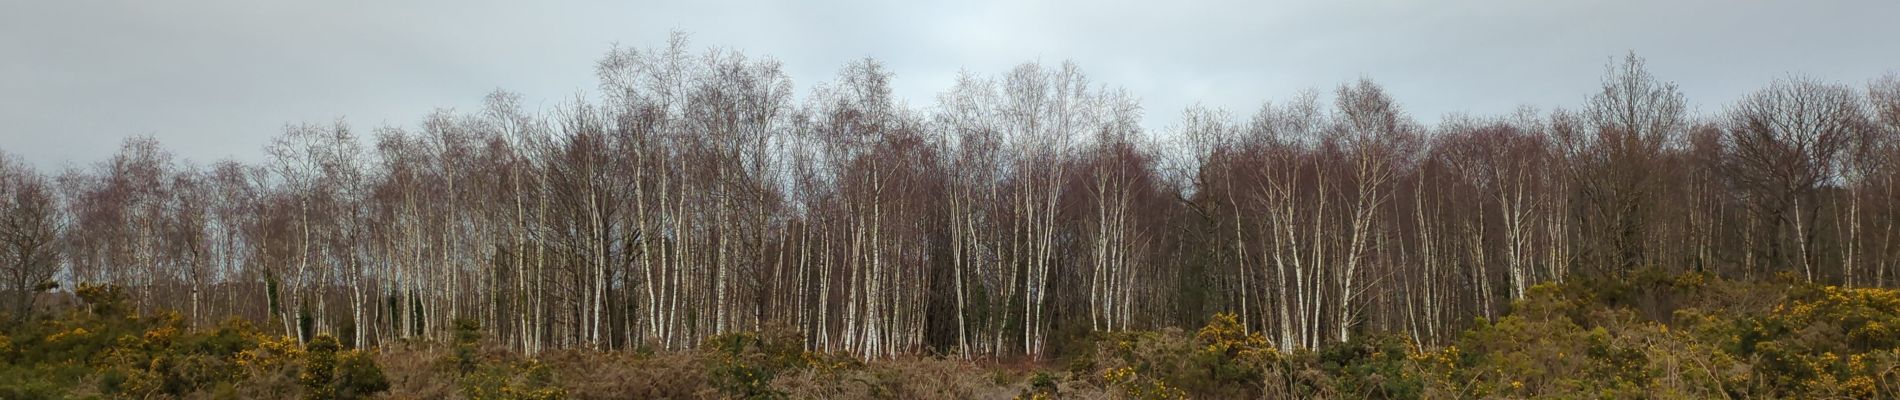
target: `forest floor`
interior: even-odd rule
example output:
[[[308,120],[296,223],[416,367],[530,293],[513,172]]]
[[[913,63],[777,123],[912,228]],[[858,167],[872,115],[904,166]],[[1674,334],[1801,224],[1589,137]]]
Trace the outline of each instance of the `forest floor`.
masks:
[[[1900,394],[1900,292],[1781,282],[1744,283],[1687,274],[1622,285],[1539,285],[1497,319],[1478,319],[1462,334],[1422,348],[1403,335],[1367,334],[1315,350],[1280,351],[1258,332],[1244,332],[1231,314],[1217,314],[1202,328],[1092,334],[1070,348],[1083,349],[1040,362],[969,361],[927,355],[866,362],[847,355],[805,352],[797,332],[773,331],[721,335],[690,351],[652,353],[559,350],[526,357],[492,346],[465,326],[453,343],[413,344],[352,350],[325,335],[301,345],[293,339],[261,332],[246,321],[232,320],[211,329],[184,329],[175,313],[135,316],[100,303],[0,328],[0,399],[71,398],[387,398],[399,399],[842,398],[938,399],[1093,398],[1894,398]]]

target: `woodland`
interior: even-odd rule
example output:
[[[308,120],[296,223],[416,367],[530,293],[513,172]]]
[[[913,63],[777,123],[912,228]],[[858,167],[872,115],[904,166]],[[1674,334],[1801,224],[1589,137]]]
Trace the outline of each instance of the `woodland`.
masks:
[[[152,137],[129,137],[110,159],[47,171],[0,151],[0,398],[1894,398],[1900,393],[1900,187],[1900,75],[1848,84],[1790,74],[1700,115],[1635,53],[1613,58],[1575,106],[1497,115],[1448,115],[1424,125],[1371,78],[1295,93],[1240,112],[1196,106],[1151,132],[1138,95],[1089,78],[1079,65],[1026,63],[994,75],[966,71],[933,99],[896,99],[891,71],[873,58],[846,63],[833,80],[798,90],[777,60],[726,49],[699,49],[678,34],[662,48],[611,48],[594,64],[599,87],[546,110],[527,109],[521,95],[497,90],[476,110],[439,109],[412,126],[356,127],[343,120],[287,124],[254,161],[181,159]]]

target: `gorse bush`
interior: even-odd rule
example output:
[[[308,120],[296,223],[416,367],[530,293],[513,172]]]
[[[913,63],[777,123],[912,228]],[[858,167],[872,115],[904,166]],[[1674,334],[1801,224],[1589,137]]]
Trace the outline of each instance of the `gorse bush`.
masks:
[[[320,335],[307,350],[292,338],[262,333],[244,319],[230,319],[207,329],[191,328],[177,312],[132,315],[121,290],[111,286],[80,285],[76,291],[83,304],[58,318],[39,318],[0,330],[5,346],[0,346],[0,398],[15,399],[84,397],[100,395],[113,398],[297,398],[338,399],[365,398],[388,387],[379,368],[367,354],[356,350],[339,351],[335,339]]]
[[[1416,349],[1412,344],[1399,337],[1386,335],[1356,336],[1346,343],[1326,347],[1317,353],[1318,367],[1331,378],[1334,391],[1350,398],[1383,399],[1403,399],[1420,397],[1424,389],[1423,377],[1412,363]]]
[[[1278,351],[1257,333],[1245,332],[1231,315],[1216,315],[1191,337],[1178,330],[1103,334],[1092,357],[1080,363],[1096,372],[1093,380],[1120,397],[1141,399],[1269,397],[1274,398],[1762,398],[1900,398],[1900,302],[1900,291],[1804,285],[1782,286],[1714,280],[1707,275],[1692,273],[1661,280],[1683,306],[1668,322],[1648,319],[1632,307],[1627,293],[1581,285],[1535,285],[1502,316],[1494,320],[1479,319],[1455,341],[1423,349],[1404,338],[1369,333],[1313,350]]]
[[[1120,396],[1139,399],[1294,397],[1413,398],[1420,395],[1423,384],[1411,358],[1415,350],[1400,338],[1385,336],[1355,337],[1352,341],[1319,349],[1282,352],[1261,333],[1245,331],[1234,314],[1216,314],[1191,337],[1178,330],[1110,334],[1100,341],[1095,356],[1100,380]]]
[[[487,343],[476,320],[461,320],[447,343],[405,342],[386,349],[349,349],[334,336],[319,333],[307,343],[261,331],[237,318],[206,328],[191,328],[175,313],[131,314],[114,288],[83,286],[85,304],[58,318],[39,318],[0,330],[0,399],[73,398],[265,398],[349,399],[366,397],[500,399],[623,398],[1109,398],[1132,399],[1235,398],[1348,398],[1352,399],[1499,398],[1695,399],[1708,398],[1900,398],[1900,291],[1781,283],[1742,283],[1692,273],[1651,278],[1649,283],[1611,290],[1576,282],[1534,286],[1497,318],[1479,318],[1455,338],[1440,344],[1373,332],[1316,348],[1286,350],[1259,331],[1250,330],[1233,314],[1215,314],[1200,328],[1098,333],[1064,345],[1077,351],[1056,360],[961,360],[919,355],[873,360],[807,351],[804,336],[788,327],[716,335],[687,351],[616,350],[610,351],[559,350],[526,357]],[[1657,291],[1666,291],[1673,309],[1638,310]]]
[[[470,400],[550,400],[567,398],[566,390],[557,385],[550,369],[538,362],[530,360],[517,362],[484,363],[471,372],[461,377],[461,394]]]
[[[482,336],[480,323],[472,319],[462,318],[454,320],[452,343],[451,341],[452,350],[451,357],[448,361],[459,373],[466,374],[473,373],[479,362],[481,340]]]
[[[309,399],[328,399],[336,397],[335,389],[333,385],[336,360],[336,353],[340,346],[334,338],[328,335],[319,335],[306,346],[306,359],[304,367],[298,378],[305,389],[304,398]]]
[[[390,386],[383,371],[369,355],[359,350],[345,350],[338,355],[333,376],[335,380],[333,384],[334,392],[339,399],[368,397],[374,394],[387,390]]]
[[[708,369],[710,383],[721,392],[727,395],[740,398],[780,398],[786,396],[783,392],[770,387],[771,382],[780,374],[806,368],[818,363],[817,357],[805,352],[803,336],[794,330],[782,327],[778,327],[755,332],[732,333],[710,337],[701,346],[702,351],[708,354]]]
[[[549,400],[566,398],[566,391],[556,384],[551,370],[537,360],[520,360],[503,357],[487,357],[482,350],[482,334],[480,323],[472,318],[456,319],[447,359],[443,360],[455,377],[459,394],[468,399],[481,400]]]
[[[306,347],[305,360],[299,380],[304,386],[304,399],[357,399],[389,389],[389,383],[380,368],[368,357],[358,350],[342,350],[339,342],[332,335],[317,335]]]
[[[1107,334],[1103,340],[1097,341],[1098,349],[1094,357],[1102,370],[1096,376],[1130,398],[1157,399],[1196,397],[1258,397],[1263,374],[1270,365],[1279,361],[1281,355],[1270,346],[1266,338],[1257,332],[1246,332],[1233,314],[1217,314],[1191,338],[1178,330]]]
[[[1743,381],[1737,389],[1753,389],[1766,393],[1746,393],[1793,397],[1844,397],[1863,398],[1900,396],[1900,365],[1895,362],[1900,350],[1900,293],[1893,290],[1809,286],[1790,291],[1789,298],[1766,315],[1732,321],[1704,318],[1699,329],[1708,340],[1722,344],[1721,349],[1738,357],[1754,360],[1753,371],[1766,379],[1756,382]]]
[[[1441,351],[1452,353],[1454,362],[1445,377],[1470,383],[1450,391],[1465,396],[1535,396],[1559,393],[1591,393],[1607,397],[1641,397],[1643,385],[1648,382],[1644,354],[1610,331],[1622,327],[1597,325],[1592,321],[1626,321],[1635,317],[1626,309],[1586,308],[1587,296],[1568,295],[1555,285],[1538,285],[1527,291],[1524,299],[1514,303],[1512,313],[1493,321],[1480,320],[1453,345]]]

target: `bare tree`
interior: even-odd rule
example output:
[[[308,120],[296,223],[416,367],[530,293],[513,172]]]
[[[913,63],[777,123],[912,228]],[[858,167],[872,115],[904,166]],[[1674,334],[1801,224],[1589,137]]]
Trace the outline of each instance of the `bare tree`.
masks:
[[[1725,167],[1730,184],[1758,222],[1767,241],[1760,248],[1764,259],[1778,268],[1799,268],[1808,281],[1817,280],[1819,255],[1815,246],[1822,200],[1817,191],[1823,187],[1838,184],[1852,147],[1864,141],[1867,127],[1860,101],[1853,90],[1843,85],[1825,84],[1803,79],[1778,80],[1767,88],[1749,95],[1730,108],[1724,143],[1728,150]]]
[[[1236,312],[1244,330],[1262,332],[1282,350],[1315,349],[1367,332],[1399,332],[1421,347],[1444,344],[1471,317],[1496,317],[1537,282],[1624,278],[1635,269],[1698,268],[1721,272],[1800,268],[1809,280],[1884,286],[1900,263],[1900,163],[1900,78],[1877,80],[1866,91],[1800,79],[1779,81],[1731,106],[1719,121],[1690,122],[1677,88],[1652,76],[1633,54],[1613,63],[1580,111],[1446,118],[1430,129],[1415,122],[1385,89],[1367,78],[1263,106],[1247,120],[1204,107],[1189,108],[1162,141],[1146,138],[1140,102],[1130,93],[1091,81],[1077,65],[1025,63],[991,76],[965,72],[929,109],[915,109],[897,97],[892,72],[873,58],[854,61],[800,102],[779,62],[724,49],[696,50],[678,33],[661,49],[614,49],[596,62],[600,96],[580,94],[545,111],[529,109],[520,95],[494,91],[475,112],[435,111],[414,127],[384,127],[366,144],[344,122],[288,125],[260,163],[177,161],[151,138],[132,138],[109,160],[45,177],[13,159],[0,159],[0,265],[8,309],[23,318],[49,280],[125,285],[143,310],[188,309],[194,325],[232,314],[280,326],[284,335],[339,334],[359,345],[446,340],[452,320],[480,319],[487,335],[523,354],[558,349],[692,348],[710,337],[785,324],[806,332],[806,347],[873,359],[932,351],[966,357],[1043,359],[1081,333],[1198,325],[1213,313]]]
[[[58,242],[66,221],[48,179],[26,165],[0,152],[0,281],[0,289],[7,292],[15,324],[25,321],[31,314],[39,293],[58,287],[54,279],[60,270],[61,248]]]
[[[1666,149],[1677,144],[1685,125],[1684,100],[1674,84],[1660,81],[1647,71],[1644,60],[1630,53],[1621,62],[1607,65],[1601,91],[1590,97],[1575,129],[1555,129],[1565,172],[1575,183],[1574,207],[1581,209],[1575,216],[1585,257],[1604,275],[1619,276],[1629,270],[1650,265],[1649,241],[1657,225],[1651,203],[1661,181],[1652,172]]]

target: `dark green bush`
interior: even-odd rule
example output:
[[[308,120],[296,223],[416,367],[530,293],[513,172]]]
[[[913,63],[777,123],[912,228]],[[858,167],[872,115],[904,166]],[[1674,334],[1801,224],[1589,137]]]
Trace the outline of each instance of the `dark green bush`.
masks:
[[[783,398],[786,394],[770,387],[771,381],[780,374],[812,366],[814,360],[803,349],[804,343],[802,335],[794,330],[782,327],[773,327],[756,332],[742,332],[714,336],[705,340],[701,347],[702,351],[707,354],[707,369],[710,383],[721,392],[733,397],[744,398]]]
[[[348,350],[341,353],[337,360],[334,385],[337,398],[342,399],[365,398],[388,389],[390,385],[382,370],[369,355],[359,350]]]
[[[1111,334],[1099,342],[1095,362],[1101,366],[1100,378],[1110,385],[1120,388],[1123,395],[1136,398],[1216,398],[1259,397],[1264,375],[1269,368],[1282,361],[1282,354],[1274,350],[1263,336],[1256,332],[1246,332],[1233,314],[1217,314],[1191,338],[1181,331],[1172,329],[1155,332],[1134,332]]]
[[[389,384],[383,372],[369,356],[357,350],[343,350],[341,345],[333,336],[320,334],[307,345],[305,356],[305,363],[299,380],[304,386],[305,398],[316,399],[354,399],[365,398],[388,389]]]
[[[527,361],[516,363],[493,363],[483,364],[461,378],[461,390],[463,395],[472,400],[552,400],[566,398],[567,391],[557,385],[551,369],[536,361]]]
[[[1319,353],[1318,358],[1322,368],[1334,378],[1339,392],[1353,398],[1384,399],[1405,399],[1418,398],[1423,395],[1424,385],[1421,377],[1408,371],[1411,362],[1412,346],[1400,337],[1387,335],[1356,336],[1349,342],[1325,347]]]
[[[566,398],[566,391],[556,384],[552,370],[535,360],[520,361],[500,358],[492,359],[484,357],[481,348],[483,338],[480,322],[472,319],[462,318],[454,320],[451,350],[447,362],[457,376],[456,381],[460,393],[467,398],[477,400],[546,400]],[[379,371],[374,377],[378,383],[383,380]]]
[[[452,351],[450,362],[459,373],[466,374],[473,373],[480,361],[480,342],[482,338],[481,326],[479,322],[469,318],[459,318],[453,321]]]

